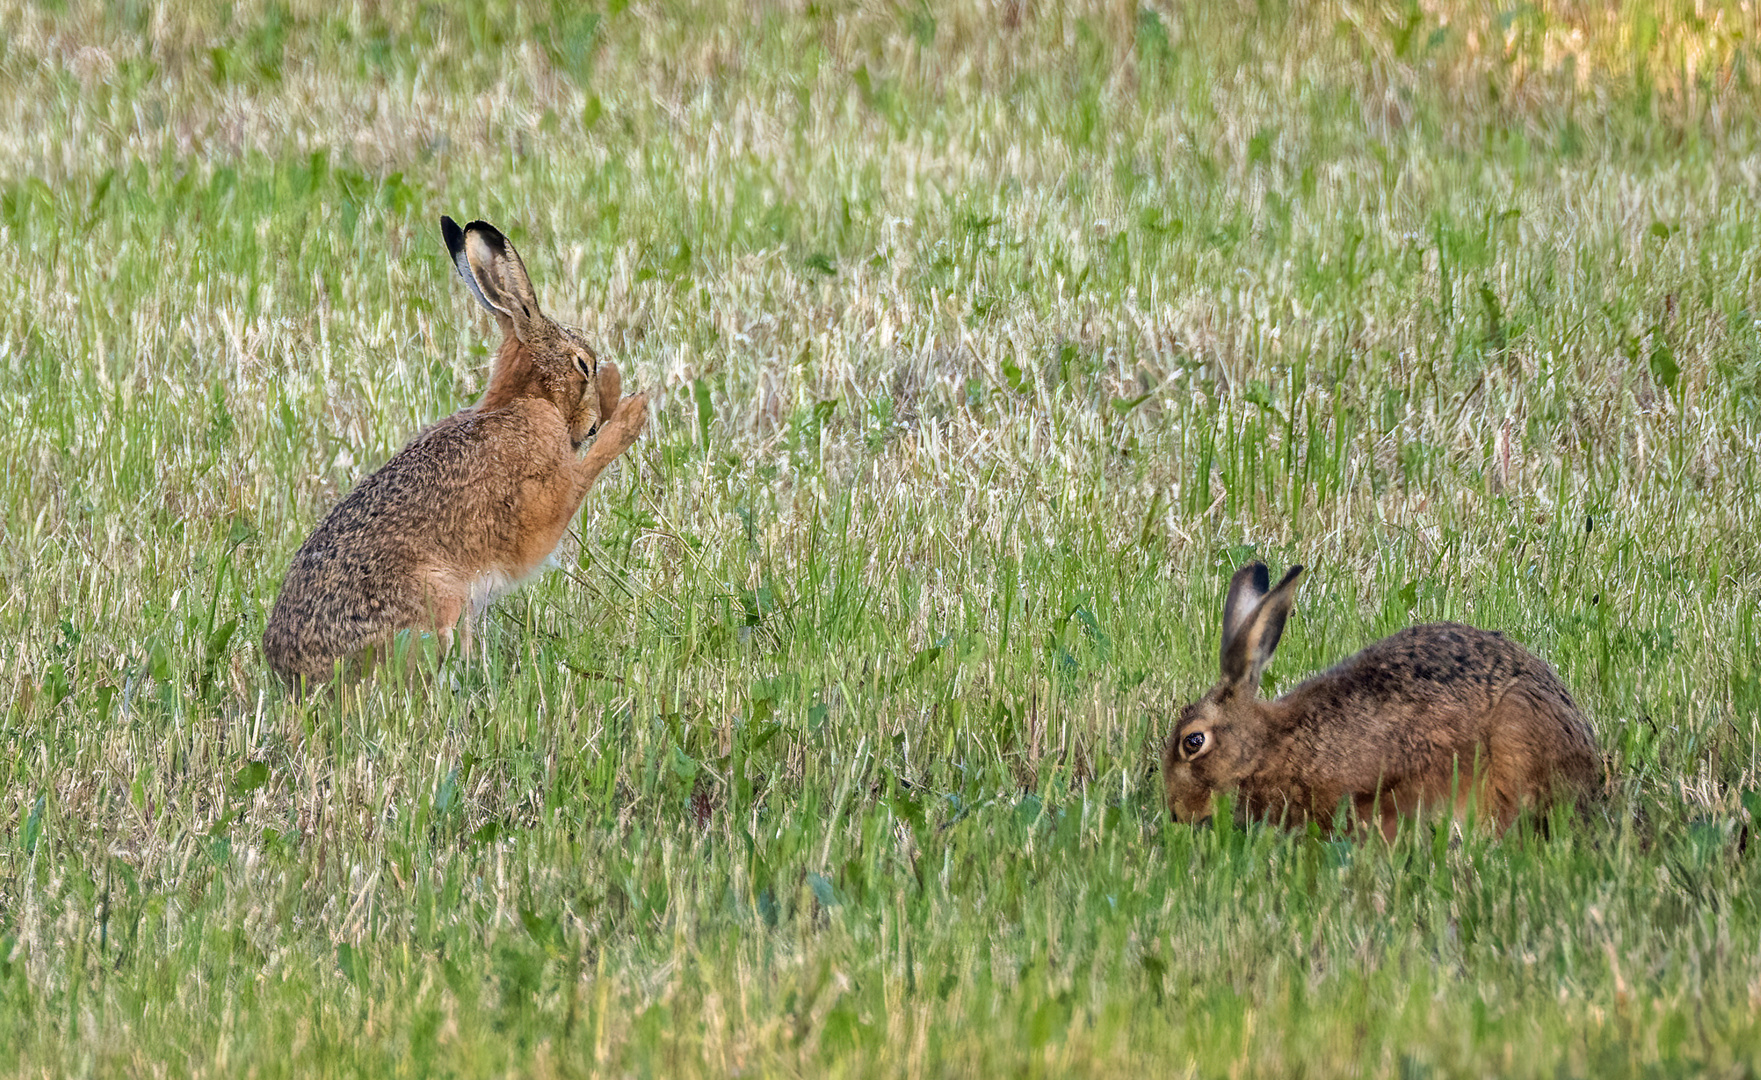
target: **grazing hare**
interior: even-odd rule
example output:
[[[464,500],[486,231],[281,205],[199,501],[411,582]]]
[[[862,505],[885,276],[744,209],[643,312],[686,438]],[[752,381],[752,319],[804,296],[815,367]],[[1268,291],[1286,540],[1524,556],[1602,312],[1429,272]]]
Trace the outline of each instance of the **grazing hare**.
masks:
[[[271,667],[295,685],[331,679],[339,661],[370,660],[401,630],[433,630],[443,653],[451,647],[455,626],[468,646],[471,617],[492,599],[538,571],[552,554],[599,473],[635,441],[647,420],[645,395],[620,399],[621,376],[615,364],[600,361],[578,331],[559,325],[541,312],[522,260],[501,232],[481,221],[460,227],[443,216],[441,233],[459,274],[475,297],[496,317],[504,337],[482,400],[424,429],[332,509],[295,554],[264,632],[264,650]],[[598,437],[583,456],[578,451],[596,431]]]
[[[1270,591],[1266,565],[1254,561],[1235,572],[1225,601],[1219,682],[1186,709],[1162,751],[1163,778],[1170,812],[1177,821],[1200,821],[1212,814],[1212,793],[1233,792],[1243,817],[1336,827],[1335,812],[1347,804],[1357,820],[1393,836],[1400,816],[1454,800],[1458,813],[1473,799],[1478,811],[1506,829],[1522,808],[1587,795],[1597,780],[1599,761],[1592,732],[1560,679],[1546,663],[1502,635],[1451,622],[1413,626],[1377,642],[1271,702],[1256,696],[1261,676],[1279,641],[1303,566],[1292,567]]]

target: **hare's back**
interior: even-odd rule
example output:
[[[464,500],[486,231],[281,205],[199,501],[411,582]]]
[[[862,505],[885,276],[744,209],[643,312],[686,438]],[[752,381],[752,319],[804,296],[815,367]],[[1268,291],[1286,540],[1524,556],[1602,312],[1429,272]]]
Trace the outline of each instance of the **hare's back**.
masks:
[[[562,429],[558,420],[555,431],[537,430],[521,416],[465,410],[424,429],[376,471],[366,477],[324,518],[307,543],[337,552],[386,549],[407,551],[414,555],[469,556],[459,545],[472,546],[467,539],[484,526],[505,526],[508,510],[520,501],[527,480],[555,475],[568,446],[556,437]]]
[[[1502,634],[1458,623],[1437,623],[1411,626],[1372,644],[1294,689],[1286,700],[1300,700],[1311,709],[1335,715],[1350,714],[1399,720],[1422,714],[1440,718],[1451,715],[1472,716],[1489,712],[1513,687],[1552,700],[1573,713],[1577,710],[1561,680],[1545,662]]]
[[[1554,772],[1586,786],[1594,777],[1594,736],[1564,684],[1546,663],[1499,633],[1454,623],[1416,625],[1376,642],[1291,691],[1278,704],[1291,748],[1302,748],[1302,761],[1288,766],[1298,774],[1319,768],[1339,791],[1437,792],[1446,790],[1461,762],[1485,756],[1515,796],[1542,791]]]
[[[453,417],[420,433],[380,467],[363,479],[322,519],[300,552],[323,553],[335,557],[367,550],[404,548],[449,527],[459,508],[454,493],[469,486],[473,440]]]

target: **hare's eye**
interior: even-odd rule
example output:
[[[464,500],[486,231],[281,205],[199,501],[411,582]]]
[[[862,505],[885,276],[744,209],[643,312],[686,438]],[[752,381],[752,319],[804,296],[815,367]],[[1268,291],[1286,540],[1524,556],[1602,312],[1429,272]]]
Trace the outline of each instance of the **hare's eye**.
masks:
[[[592,370],[590,361],[587,355],[578,352],[574,356],[575,365],[582,376],[588,379],[592,378]]]
[[[1182,744],[1183,749],[1189,758],[1195,756],[1204,749],[1207,741],[1207,734],[1203,732],[1193,732],[1184,737]]]

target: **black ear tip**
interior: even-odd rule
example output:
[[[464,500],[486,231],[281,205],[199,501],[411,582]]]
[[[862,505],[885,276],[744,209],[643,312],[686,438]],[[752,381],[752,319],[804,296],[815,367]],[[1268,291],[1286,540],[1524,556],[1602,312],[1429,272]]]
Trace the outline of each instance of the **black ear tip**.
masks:
[[[1269,572],[1265,563],[1261,561],[1255,561],[1251,566],[1253,583],[1257,591],[1263,594],[1267,591],[1269,584]]]
[[[450,251],[455,252],[461,249],[463,236],[462,231],[456,222],[448,216],[443,215],[440,219],[440,224],[444,242]]]

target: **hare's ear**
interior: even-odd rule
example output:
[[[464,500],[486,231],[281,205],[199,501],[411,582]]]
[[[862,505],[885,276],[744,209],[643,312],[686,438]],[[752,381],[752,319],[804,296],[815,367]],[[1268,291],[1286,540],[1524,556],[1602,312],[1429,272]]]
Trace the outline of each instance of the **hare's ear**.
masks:
[[[501,320],[511,323],[511,329],[522,342],[531,342],[531,328],[543,319],[528,275],[515,249],[497,229],[485,222],[475,220],[461,230],[450,218],[442,218],[442,232],[456,267],[480,302]]]
[[[1291,568],[1273,588],[1258,599],[1244,618],[1244,622],[1232,635],[1227,630],[1230,612],[1226,613],[1226,628],[1221,660],[1222,682],[1243,687],[1250,693],[1257,692],[1261,677],[1276,648],[1294,601],[1295,587],[1305,567],[1298,565]],[[1232,602],[1245,574],[1253,567],[1246,567],[1237,573],[1229,595]],[[1256,583],[1262,590],[1266,579],[1263,565],[1255,564],[1260,571]]]
[[[457,223],[448,216],[442,216],[440,223],[444,241],[456,270],[471,292],[482,305],[499,319],[506,319],[509,313],[491,303],[479,286],[466,257],[464,235]]]
[[[1264,562],[1255,561],[1239,568],[1232,578],[1224,605],[1222,637],[1222,653],[1226,658],[1231,649],[1231,644],[1248,621],[1258,603],[1269,590],[1269,574]]]

